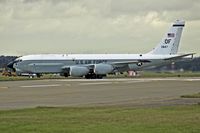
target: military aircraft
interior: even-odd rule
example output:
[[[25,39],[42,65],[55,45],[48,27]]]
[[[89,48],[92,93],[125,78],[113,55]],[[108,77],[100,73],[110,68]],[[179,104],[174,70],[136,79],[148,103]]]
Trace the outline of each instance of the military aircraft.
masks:
[[[193,56],[194,53],[182,54],[177,54],[178,49],[181,36],[183,28],[185,25],[185,21],[181,20],[176,20],[172,25],[169,30],[164,36],[159,44],[151,51],[145,54],[48,54],[28,55],[17,58],[16,60],[8,64],[8,67],[16,71],[17,75],[21,75],[25,74],[31,75],[36,74],[39,78],[42,74],[49,73],[58,73],[66,77],[70,76],[79,77],[91,78],[92,79],[97,78],[101,78],[105,76],[110,73],[113,73],[129,71],[135,70],[133,71],[141,70],[146,67],[155,66],[166,64],[173,62],[187,56]]]

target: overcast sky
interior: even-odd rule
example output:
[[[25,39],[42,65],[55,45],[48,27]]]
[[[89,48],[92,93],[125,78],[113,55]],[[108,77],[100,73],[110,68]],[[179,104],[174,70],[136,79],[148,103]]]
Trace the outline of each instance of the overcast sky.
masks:
[[[164,33],[168,30],[171,25],[171,23],[177,19],[182,19],[186,20],[186,26],[184,29],[180,47],[179,53],[194,52],[200,54],[200,0],[0,0],[0,55],[21,55],[45,53],[145,53],[151,50],[161,39]]]

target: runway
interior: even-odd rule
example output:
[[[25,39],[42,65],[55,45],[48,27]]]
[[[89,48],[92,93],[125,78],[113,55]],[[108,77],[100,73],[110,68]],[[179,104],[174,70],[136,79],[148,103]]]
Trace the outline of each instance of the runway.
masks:
[[[121,79],[100,79],[96,80],[80,79],[68,79],[36,80],[18,81],[14,81],[0,82],[0,109],[10,109],[27,108],[41,106],[48,106],[52,107],[63,106],[77,107],[88,106],[160,106],[182,104],[195,104],[200,102],[200,99],[184,99],[180,98],[181,95],[186,94],[191,94],[200,92],[200,78],[135,78],[137,79],[131,78]]]

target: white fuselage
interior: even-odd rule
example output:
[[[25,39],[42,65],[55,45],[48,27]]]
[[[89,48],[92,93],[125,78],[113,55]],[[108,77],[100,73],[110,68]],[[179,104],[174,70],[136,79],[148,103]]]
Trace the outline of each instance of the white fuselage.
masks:
[[[125,65],[118,64],[120,68],[119,71],[120,72],[132,70],[136,70],[144,68],[151,66],[165,64],[165,63],[169,63],[169,61],[165,61],[162,59],[173,57],[177,55],[161,55],[141,54],[42,54],[40,55],[30,55],[21,57],[17,59],[19,61],[14,64],[14,67],[18,73],[22,73],[20,72],[27,73],[62,73],[62,68],[65,66],[69,66],[67,67],[74,66],[85,66],[93,64],[100,64],[102,63],[107,64],[111,64],[119,62],[130,62],[138,60],[148,60],[151,62],[145,63],[139,66],[137,63],[132,63]]]

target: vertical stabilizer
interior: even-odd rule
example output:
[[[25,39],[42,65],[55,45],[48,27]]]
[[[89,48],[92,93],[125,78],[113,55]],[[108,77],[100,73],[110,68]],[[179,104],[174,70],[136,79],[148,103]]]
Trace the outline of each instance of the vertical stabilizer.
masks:
[[[173,24],[169,30],[164,36],[161,41],[153,50],[148,53],[149,54],[158,54],[162,55],[173,54],[177,54],[180,40],[183,28],[185,25],[185,21],[181,20],[176,20]]]

